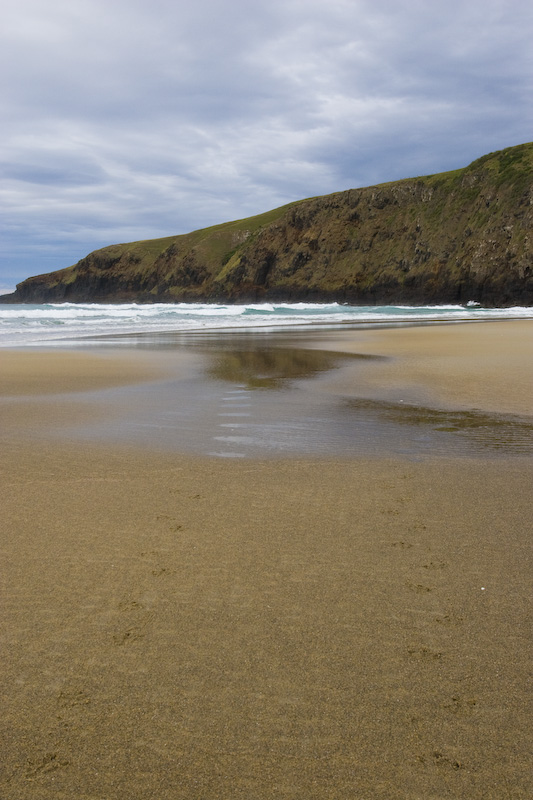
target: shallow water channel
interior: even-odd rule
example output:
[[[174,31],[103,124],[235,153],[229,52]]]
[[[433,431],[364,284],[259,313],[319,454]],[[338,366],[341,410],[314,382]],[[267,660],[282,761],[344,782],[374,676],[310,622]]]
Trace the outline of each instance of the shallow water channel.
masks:
[[[401,398],[375,399],[365,398],[358,367],[378,357],[338,353],[305,347],[304,335],[260,331],[204,334],[167,334],[121,338],[121,347],[132,347],[164,355],[170,365],[181,354],[195,355],[164,380],[83,394],[83,401],[103,405],[105,410],[94,423],[63,429],[59,435],[83,439],[95,439],[228,458],[266,457],[403,455],[415,459],[433,455],[529,455],[533,453],[533,424],[529,418],[489,414],[473,410],[448,410],[429,407],[422,401],[405,403]],[[332,380],[343,371],[348,376],[351,391],[337,391]],[[117,338],[108,340],[109,346],[116,352]]]

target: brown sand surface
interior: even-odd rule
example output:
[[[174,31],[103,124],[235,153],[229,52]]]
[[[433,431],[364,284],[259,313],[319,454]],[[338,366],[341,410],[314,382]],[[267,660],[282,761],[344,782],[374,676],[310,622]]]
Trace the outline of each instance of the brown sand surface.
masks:
[[[111,412],[103,397],[96,405],[87,392],[148,382],[155,382],[170,375],[178,376],[186,372],[195,357],[181,350],[173,351],[171,356],[159,351],[147,353],[131,349],[91,352],[82,350],[40,349],[0,349],[0,429],[4,439],[46,441],[53,430],[63,428],[67,425],[78,425],[97,417],[108,418]]]
[[[532,459],[338,460],[224,461],[89,445],[60,445],[39,437],[17,438],[18,425],[28,421],[18,402],[1,433],[0,481],[2,590],[2,691],[0,791],[1,800],[113,800],[241,798],[427,800],[450,798],[526,800],[532,796],[530,723]]]
[[[433,406],[460,409],[477,408],[481,411],[533,415],[533,320],[508,320],[499,322],[461,323],[387,329],[369,327],[363,331],[334,333],[326,337],[317,336],[316,346],[320,348],[383,357],[380,361],[370,360],[357,362],[357,380],[353,376],[354,370],[347,370],[330,386],[335,390],[351,394],[355,391],[360,396],[389,399],[393,395],[407,402],[422,400]]]
[[[33,395],[56,395],[67,392],[79,392],[153,379],[162,373],[160,361],[157,357],[141,359],[138,354],[127,350],[123,351],[119,358],[115,353],[110,357],[103,353],[97,355],[80,351],[57,350],[53,351],[29,350],[6,350],[0,350],[0,397]]]

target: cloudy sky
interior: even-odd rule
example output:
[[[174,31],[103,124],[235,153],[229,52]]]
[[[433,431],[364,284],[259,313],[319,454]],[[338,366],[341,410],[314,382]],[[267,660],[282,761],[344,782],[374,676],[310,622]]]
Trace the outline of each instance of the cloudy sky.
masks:
[[[259,213],[296,199],[464,166],[487,152],[533,140],[533,5],[530,0],[275,0],[29,0],[3,0],[0,39],[1,78],[0,189],[0,289],[9,289],[25,277],[71,265],[95,248],[113,243],[165,236]]]

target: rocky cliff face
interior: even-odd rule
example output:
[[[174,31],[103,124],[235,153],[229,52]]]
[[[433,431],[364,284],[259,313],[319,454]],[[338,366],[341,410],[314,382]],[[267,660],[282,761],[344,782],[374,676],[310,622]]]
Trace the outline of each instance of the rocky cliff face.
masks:
[[[533,142],[487,155],[465,169],[304,200],[252,218],[165,239],[111,246],[94,252],[69,269],[27,279],[17,286],[15,294],[0,298],[3,302],[84,301],[166,301],[333,300],[357,304],[396,303],[418,304],[475,301],[489,306],[533,305]]]

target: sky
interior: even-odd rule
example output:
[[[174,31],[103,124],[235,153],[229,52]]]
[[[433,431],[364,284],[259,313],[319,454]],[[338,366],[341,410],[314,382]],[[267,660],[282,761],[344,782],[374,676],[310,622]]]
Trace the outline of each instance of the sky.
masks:
[[[260,213],[298,199],[462,167],[486,153],[533,140],[533,5],[530,0],[261,0],[46,0],[3,0],[0,39],[0,291],[11,290],[23,278],[72,265],[91,251],[109,244],[173,235]]]

